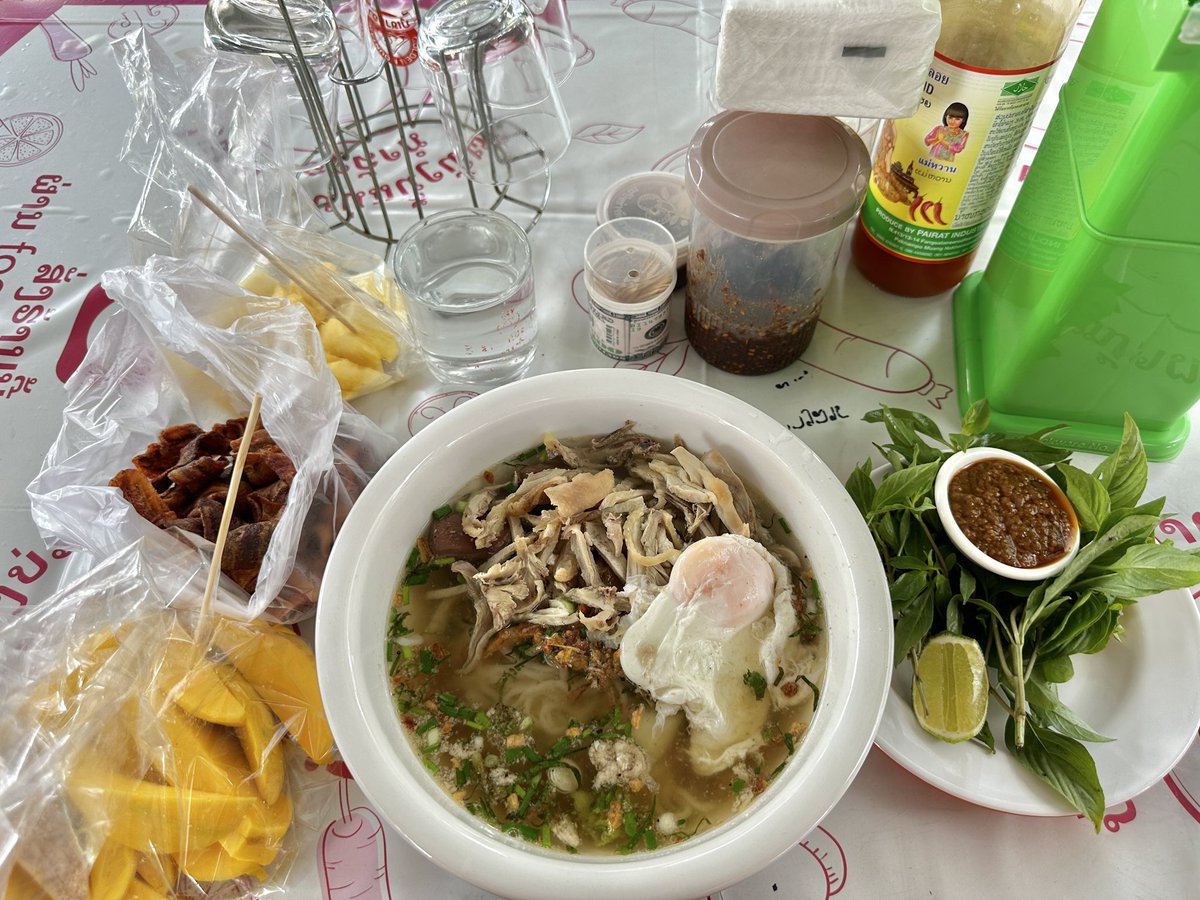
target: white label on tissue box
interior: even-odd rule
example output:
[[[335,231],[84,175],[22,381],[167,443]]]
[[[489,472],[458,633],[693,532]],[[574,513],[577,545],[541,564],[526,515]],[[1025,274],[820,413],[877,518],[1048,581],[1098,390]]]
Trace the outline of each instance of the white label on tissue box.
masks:
[[[885,123],[861,216],[864,229],[875,242],[893,254],[915,260],[946,260],[966,255],[976,248],[994,211],[1010,167],[1022,145],[1050,76],[1053,62],[1037,68],[1006,72],[971,68],[936,53],[928,73],[918,111],[910,118]]]

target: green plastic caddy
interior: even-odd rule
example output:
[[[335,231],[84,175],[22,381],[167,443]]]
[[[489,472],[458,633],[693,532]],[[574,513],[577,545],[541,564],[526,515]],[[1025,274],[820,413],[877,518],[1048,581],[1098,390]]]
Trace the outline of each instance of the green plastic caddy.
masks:
[[[1179,453],[1189,433],[1189,410],[1200,398],[1200,5],[1186,0],[1104,0],[987,268],[967,278],[954,295],[954,320],[960,407],[987,397],[995,429],[1022,434],[1064,422],[1070,426],[1050,439],[1059,446],[1106,453],[1119,444],[1125,410],[1136,418],[1150,459],[1168,459]]]

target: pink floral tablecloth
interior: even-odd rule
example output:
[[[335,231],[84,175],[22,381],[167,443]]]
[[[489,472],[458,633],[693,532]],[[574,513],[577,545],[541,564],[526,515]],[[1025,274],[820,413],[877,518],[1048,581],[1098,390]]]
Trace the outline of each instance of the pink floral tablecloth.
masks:
[[[125,234],[142,182],[117,158],[132,112],[109,42],[143,26],[174,52],[201,45],[203,4],[62,3],[57,0],[0,0],[0,132],[22,135],[18,149],[0,161],[0,562],[0,616],[15,615],[51,595],[70,559],[46,549],[31,521],[24,491],[61,423],[65,380],[76,368],[110,306],[98,283],[103,270],[129,262]],[[1109,809],[1099,836],[1077,817],[1026,818],[979,809],[928,786],[875,749],[845,796],[820,826],[761,874],[721,892],[729,900],[959,896],[1200,897],[1200,746],[1194,744],[1173,772],[1138,797]],[[590,346],[581,280],[582,252],[601,193],[617,178],[640,170],[680,170],[684,148],[696,126],[715,111],[710,88],[721,5],[715,0],[575,0],[570,4],[578,62],[563,90],[575,140],[557,167],[547,216],[532,232],[541,337],[534,372],[613,365]],[[865,412],[883,403],[919,409],[950,430],[958,425],[949,296],[914,301],[884,295],[843,261],[804,359],[775,375],[747,379],[714,370],[689,351],[678,296],[663,352],[637,366],[707,383],[758,405],[811,446],[841,478],[868,453],[876,430],[860,421]],[[378,821],[349,781],[325,831],[314,829],[286,881],[288,897],[350,897],[325,875],[321,837],[351,823],[370,839],[387,878],[370,881],[365,897],[481,897],[480,891],[443,873]],[[439,384],[420,372],[401,385],[365,398],[358,406],[402,441],[476,392]],[[1152,465],[1150,491],[1166,495],[1174,517],[1161,525],[1161,537],[1200,545],[1200,439],[1194,438],[1177,461]],[[1053,107],[1053,90],[1035,124],[979,259],[986,260]],[[418,163],[446,157],[445,139],[433,128],[419,134]],[[1065,76],[1099,3],[1092,0],[1055,78]],[[429,164],[422,169],[432,196],[460,175]]]

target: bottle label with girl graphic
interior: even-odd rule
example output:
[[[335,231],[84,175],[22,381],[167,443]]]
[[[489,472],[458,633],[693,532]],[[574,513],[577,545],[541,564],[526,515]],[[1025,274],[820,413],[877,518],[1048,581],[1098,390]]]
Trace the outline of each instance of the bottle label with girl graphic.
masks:
[[[996,206],[1006,178],[1023,143],[1054,64],[1016,71],[988,70],[967,66],[937,52],[930,66],[918,109],[911,118],[885,121],[861,215],[864,230],[875,243],[896,256],[919,261],[943,261],[963,256],[974,251]]]

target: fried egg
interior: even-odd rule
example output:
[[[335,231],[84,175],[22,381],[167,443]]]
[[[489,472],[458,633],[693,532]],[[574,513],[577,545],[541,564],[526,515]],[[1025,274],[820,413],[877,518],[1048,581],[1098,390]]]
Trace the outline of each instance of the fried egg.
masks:
[[[759,744],[774,690],[759,701],[745,679],[747,671],[761,674],[769,686],[779,670],[785,639],[797,626],[792,601],[792,579],[786,567],[758,542],[738,535],[728,534],[699,540],[686,548],[675,562],[668,582],[647,605],[635,603],[621,641],[620,663],[626,677],[655,699],[659,722],[683,709],[689,724],[691,761],[699,772],[710,775],[730,765]]]

